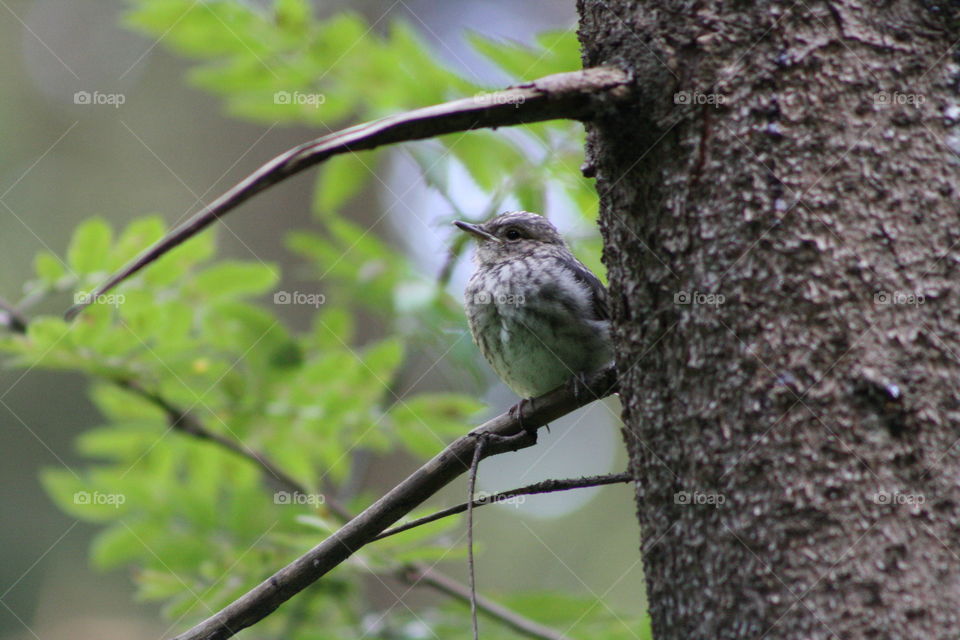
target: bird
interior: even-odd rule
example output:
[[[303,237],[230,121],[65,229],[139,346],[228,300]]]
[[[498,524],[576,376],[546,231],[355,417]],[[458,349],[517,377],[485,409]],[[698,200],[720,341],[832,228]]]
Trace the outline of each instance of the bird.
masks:
[[[614,356],[607,291],[600,279],[575,257],[554,225],[542,215],[525,211],[513,211],[500,214],[481,224],[455,221],[454,225],[475,238],[477,245],[474,260],[476,267],[465,288],[465,311],[474,343],[500,379],[522,399],[516,409],[522,413],[524,401],[570,383],[575,393],[585,376],[611,363]]]

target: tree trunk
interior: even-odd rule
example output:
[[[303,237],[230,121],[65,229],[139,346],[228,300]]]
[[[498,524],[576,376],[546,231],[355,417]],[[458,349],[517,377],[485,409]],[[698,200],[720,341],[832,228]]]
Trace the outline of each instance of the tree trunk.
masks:
[[[957,265],[960,255],[956,189],[960,128],[957,10],[930,2],[768,2],[580,0],[585,66],[613,63],[634,70],[641,93],[632,109],[614,111],[590,127],[588,167],[596,172],[622,380],[625,432],[635,476],[650,610],[657,640],[749,638],[956,638],[960,608],[960,428],[960,304]]]

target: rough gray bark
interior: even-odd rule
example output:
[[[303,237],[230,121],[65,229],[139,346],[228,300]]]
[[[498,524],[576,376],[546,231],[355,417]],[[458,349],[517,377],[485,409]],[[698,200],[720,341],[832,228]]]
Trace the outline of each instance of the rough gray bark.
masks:
[[[960,628],[960,457],[960,364],[959,245],[956,180],[960,145],[956,17],[949,8],[922,2],[768,2],[579,0],[585,65],[617,64],[634,71],[641,92],[634,107],[619,109],[590,127],[590,170],[596,171],[617,335],[626,436],[635,477],[650,608],[657,640],[676,638],[955,638]]]

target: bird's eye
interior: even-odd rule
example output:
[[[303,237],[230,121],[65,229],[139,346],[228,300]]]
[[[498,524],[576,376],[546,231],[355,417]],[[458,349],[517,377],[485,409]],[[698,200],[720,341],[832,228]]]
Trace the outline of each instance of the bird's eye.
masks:
[[[506,231],[504,235],[507,240],[516,240],[520,239],[522,235],[520,231],[515,228],[511,228]]]

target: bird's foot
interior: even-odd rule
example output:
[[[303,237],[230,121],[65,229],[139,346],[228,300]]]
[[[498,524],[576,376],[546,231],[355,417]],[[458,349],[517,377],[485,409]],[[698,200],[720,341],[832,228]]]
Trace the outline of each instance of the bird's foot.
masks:
[[[573,374],[568,383],[570,390],[578,404],[589,399],[591,395],[589,386],[587,382],[587,373],[583,372],[580,372]]]
[[[516,420],[523,431],[536,433],[537,429],[536,427],[529,427],[524,422],[523,416],[524,406],[530,403],[532,399],[530,398],[522,398],[519,402],[508,410],[508,414],[514,419]],[[549,425],[544,425],[548,431],[549,433]]]
[[[529,430],[523,429],[519,432],[512,435],[503,435],[487,432],[472,432],[468,435],[478,439],[477,446],[485,449],[490,446],[494,446],[498,448],[505,449],[519,448],[523,446],[528,446],[532,443],[535,444],[537,440],[537,434],[536,429]]]
[[[517,421],[521,428],[526,430],[523,419],[523,408],[528,399],[522,397],[517,404],[510,407],[507,414],[512,418]]]

